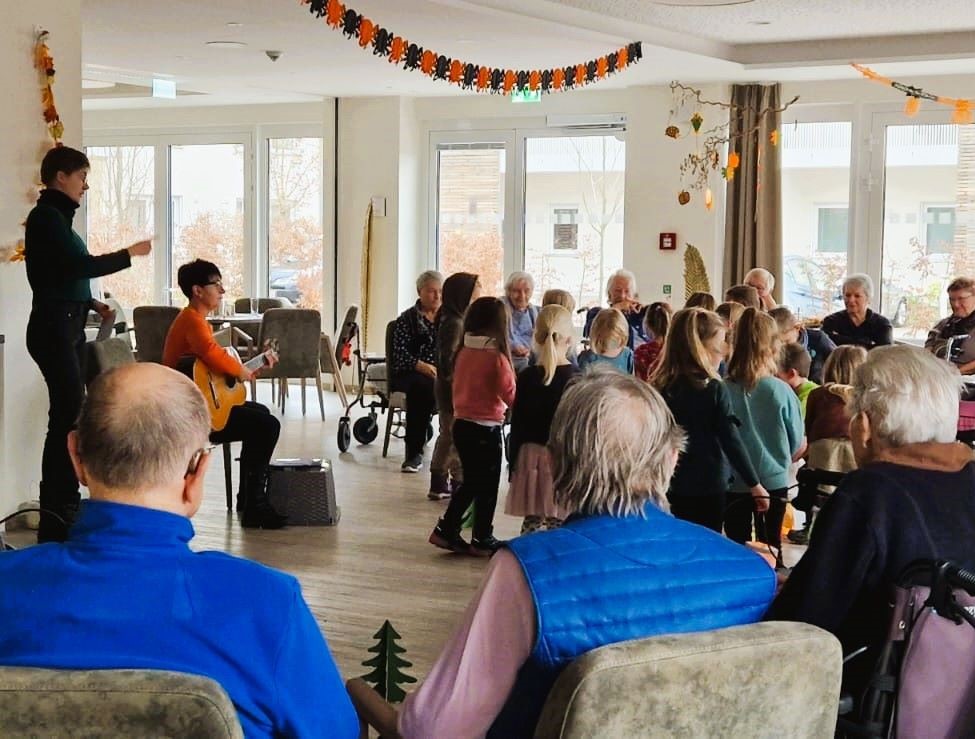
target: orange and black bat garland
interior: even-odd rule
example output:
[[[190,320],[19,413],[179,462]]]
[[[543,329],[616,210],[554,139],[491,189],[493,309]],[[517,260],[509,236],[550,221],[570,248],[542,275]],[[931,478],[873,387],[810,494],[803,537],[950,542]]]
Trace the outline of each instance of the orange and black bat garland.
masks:
[[[504,69],[483,66],[448,57],[414,43],[379,25],[336,0],[301,0],[317,18],[323,18],[331,28],[342,31],[348,38],[356,40],[362,49],[371,49],[374,55],[385,57],[389,62],[410,70],[418,69],[429,77],[477,91],[508,94],[515,90],[547,93],[581,87],[603,79],[608,75],[618,72],[642,59],[641,42],[634,42],[611,53],[585,63],[549,69],[522,70]]]

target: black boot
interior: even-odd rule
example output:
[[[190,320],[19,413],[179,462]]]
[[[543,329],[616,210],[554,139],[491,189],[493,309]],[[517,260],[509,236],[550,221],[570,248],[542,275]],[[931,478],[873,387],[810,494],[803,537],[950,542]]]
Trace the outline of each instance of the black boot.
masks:
[[[268,498],[268,475],[266,469],[258,472],[245,472],[242,479],[243,510],[241,518],[241,527],[248,528],[279,529],[286,525],[286,516],[279,514],[271,505]]]
[[[67,502],[51,494],[49,487],[43,481],[40,485],[40,505],[41,511],[37,540],[39,544],[49,542],[63,542],[67,540],[69,530],[77,517],[80,501]]]

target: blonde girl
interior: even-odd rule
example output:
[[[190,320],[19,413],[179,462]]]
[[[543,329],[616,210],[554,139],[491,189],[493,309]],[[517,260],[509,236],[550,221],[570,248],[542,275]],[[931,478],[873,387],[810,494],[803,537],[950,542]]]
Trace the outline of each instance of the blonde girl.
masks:
[[[545,305],[538,314],[533,338],[533,351],[537,363],[519,373],[511,423],[509,460],[512,472],[505,509],[505,514],[524,517],[521,533],[559,526],[566,513],[555,504],[549,452],[546,448],[554,415],[566,387],[578,371],[569,361],[567,354],[573,340],[573,327],[570,312],[559,305]]]
[[[754,308],[746,308],[736,326],[734,349],[728,365],[727,387],[731,398],[732,410],[741,423],[740,430],[744,445],[761,485],[769,491],[770,501],[754,498],[747,481],[736,473],[731,484],[725,516],[725,533],[731,539],[743,543],[751,539],[753,511],[755,515],[755,527],[759,540],[779,547],[791,463],[799,459],[805,449],[804,427],[798,399],[788,384],[775,377],[780,346],[778,326],[772,317]]]
[[[732,467],[758,500],[767,500],[767,493],[760,483],[740,436],[728,392],[716,370],[725,357],[727,349],[724,321],[715,313],[698,308],[689,308],[675,314],[667,337],[665,351],[651,382],[663,397],[678,423],[687,433],[687,443],[671,482],[668,498],[673,515],[721,532],[727,494],[727,483]]]
[[[607,308],[599,311],[592,323],[589,334],[591,349],[581,354],[579,358],[580,370],[594,364],[604,364],[626,374],[634,374],[634,353],[627,345],[629,338],[629,324],[621,311],[613,308]]]

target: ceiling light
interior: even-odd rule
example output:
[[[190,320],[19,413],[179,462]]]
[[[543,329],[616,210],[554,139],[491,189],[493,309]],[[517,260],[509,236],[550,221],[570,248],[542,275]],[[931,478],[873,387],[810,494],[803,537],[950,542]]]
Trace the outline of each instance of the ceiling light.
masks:
[[[742,5],[754,2],[756,0],[652,0],[655,4],[668,6],[681,7],[712,7]]]
[[[81,85],[83,89],[108,89],[116,86],[116,82],[89,79],[82,79]]]
[[[237,28],[241,28],[243,25],[243,23],[237,22],[228,22],[227,24],[226,22],[226,27],[235,29]]]
[[[771,25],[771,21],[753,20],[755,21],[748,21],[748,23],[752,25],[763,26]]]
[[[247,43],[236,41],[209,41],[205,43],[210,48],[231,49],[246,47]]]

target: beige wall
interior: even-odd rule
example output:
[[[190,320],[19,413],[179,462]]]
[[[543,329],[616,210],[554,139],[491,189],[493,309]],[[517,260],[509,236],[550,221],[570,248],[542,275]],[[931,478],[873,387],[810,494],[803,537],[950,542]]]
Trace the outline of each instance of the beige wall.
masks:
[[[0,160],[5,164],[0,182],[0,243],[8,244],[23,236],[22,223],[34,200],[27,197],[32,184],[37,181],[39,160],[45,147],[46,134],[41,112],[38,76],[32,65],[35,23],[51,32],[50,45],[57,69],[56,104],[65,127],[65,144],[76,147],[81,145],[81,39],[80,0],[62,0],[48,4],[5,3],[0,32],[0,96],[4,103],[0,118]],[[18,503],[37,494],[40,471],[41,448],[46,427],[48,401],[41,375],[27,354],[24,336],[32,299],[22,264],[0,264],[0,334],[5,335],[2,402],[2,421],[0,425],[0,513],[7,513]]]

